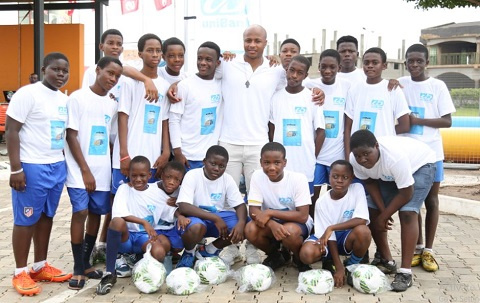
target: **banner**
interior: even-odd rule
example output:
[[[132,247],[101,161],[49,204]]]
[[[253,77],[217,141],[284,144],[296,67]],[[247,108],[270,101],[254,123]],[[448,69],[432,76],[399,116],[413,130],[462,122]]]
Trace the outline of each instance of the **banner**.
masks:
[[[138,10],[139,2],[138,0],[121,0],[121,6],[122,14],[125,14],[137,11]]]
[[[172,0],[154,0],[155,5],[156,9],[157,10],[161,10],[172,4]]]

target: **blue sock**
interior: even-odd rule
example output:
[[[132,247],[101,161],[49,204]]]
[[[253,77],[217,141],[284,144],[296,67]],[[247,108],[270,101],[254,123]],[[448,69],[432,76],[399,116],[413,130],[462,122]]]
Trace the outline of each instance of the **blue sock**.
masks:
[[[349,265],[361,263],[359,262],[361,261],[363,257],[359,257],[352,253],[349,259],[348,258],[347,266]]]
[[[111,273],[115,275],[116,273],[115,268],[115,264],[118,251],[119,248],[121,243],[121,239],[122,233],[118,231],[113,230],[109,228],[107,232],[107,238],[106,261],[106,271]]]

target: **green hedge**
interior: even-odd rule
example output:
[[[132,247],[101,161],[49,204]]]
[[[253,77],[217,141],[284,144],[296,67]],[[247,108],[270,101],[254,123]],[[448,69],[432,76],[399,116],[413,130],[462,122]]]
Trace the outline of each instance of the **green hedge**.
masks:
[[[480,88],[476,89],[472,88],[466,88],[462,89],[452,89],[450,92],[451,96],[456,107],[474,107],[478,108],[479,104],[480,96]]]

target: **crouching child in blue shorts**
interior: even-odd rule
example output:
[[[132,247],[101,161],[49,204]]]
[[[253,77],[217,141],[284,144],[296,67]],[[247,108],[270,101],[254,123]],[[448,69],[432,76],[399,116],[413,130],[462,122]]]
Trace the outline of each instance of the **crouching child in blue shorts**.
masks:
[[[107,234],[107,248],[106,271],[96,290],[97,294],[102,295],[109,293],[118,278],[115,268],[116,257],[118,252],[125,253],[144,253],[148,244],[152,243],[151,255],[161,263],[171,248],[181,249],[181,240],[177,233],[173,232],[175,217],[179,228],[185,228],[190,221],[179,213],[176,207],[169,206],[167,202],[179,187],[184,171],[184,166],[173,161],[164,166],[162,182],[150,184],[147,183],[151,176],[150,162],[146,157],[136,156],[130,161],[129,178],[129,183],[121,185],[118,189],[112,209],[112,217]]]

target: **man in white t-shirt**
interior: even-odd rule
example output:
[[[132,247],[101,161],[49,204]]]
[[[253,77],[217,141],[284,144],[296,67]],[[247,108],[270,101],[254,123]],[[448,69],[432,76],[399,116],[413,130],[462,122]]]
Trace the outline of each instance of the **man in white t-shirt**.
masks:
[[[336,43],[337,47],[337,51],[339,52],[341,59],[341,69],[338,74],[338,78],[348,80],[352,84],[361,83],[366,80],[366,76],[362,69],[363,68],[357,68],[356,66],[359,54],[358,49],[358,41],[354,36],[347,35],[339,38]]]
[[[85,283],[85,277],[92,279],[100,279],[103,273],[93,267],[89,260],[97,238],[101,216],[110,213],[111,162],[110,143],[111,118],[117,113],[117,103],[108,96],[109,91],[115,86],[122,73],[122,65],[120,61],[112,57],[102,57],[96,67],[97,77],[93,85],[76,91],[70,96],[67,102],[68,117],[65,154],[68,171],[66,185],[72,206],[71,235],[71,243],[74,262],[73,269],[73,276],[69,282],[69,288],[77,290],[82,289]],[[88,216],[87,226],[85,225]]]
[[[376,138],[372,132],[365,129],[354,132],[351,138],[350,145],[352,152],[349,159],[354,168],[355,176],[363,181],[366,190],[371,222],[370,227],[374,241],[380,254],[380,262],[376,265],[386,273],[396,273],[392,286],[393,290],[399,292],[404,291],[412,285],[412,277],[411,264],[418,235],[418,214],[423,203],[432,186],[435,172],[435,153],[425,144],[414,139],[401,136],[392,136]],[[393,214],[398,211],[399,215],[401,228],[401,268],[397,270],[388,245],[387,232],[391,228]]]
[[[12,189],[13,223],[12,244],[16,267],[12,283],[16,291],[22,295],[32,295],[40,293],[41,288],[37,285],[36,281],[62,282],[67,281],[71,276],[52,266],[47,261],[48,246],[54,217],[57,209],[67,173],[63,151],[64,147],[65,129],[67,121],[67,96],[58,90],[65,85],[69,77],[69,62],[66,56],[60,53],[51,53],[44,57],[42,71],[44,75],[43,81],[24,86],[14,94],[7,110],[6,127],[7,148],[11,169],[9,184]],[[33,268],[29,270],[27,266],[29,252],[33,237],[35,237],[34,245],[35,251]]]

